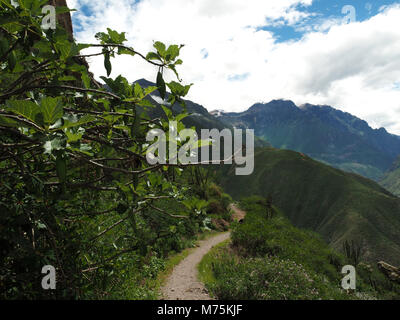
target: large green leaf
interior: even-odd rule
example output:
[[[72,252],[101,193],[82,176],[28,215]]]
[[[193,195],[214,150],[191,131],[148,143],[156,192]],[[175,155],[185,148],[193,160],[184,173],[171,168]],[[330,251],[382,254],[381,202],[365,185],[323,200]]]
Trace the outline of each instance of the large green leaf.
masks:
[[[83,83],[85,87],[86,88],[90,88],[90,78],[87,71],[83,71],[85,72],[82,72],[81,78]]]
[[[162,108],[168,119],[172,119],[173,115],[172,111],[167,107],[163,105],[161,105]]]
[[[168,61],[172,61],[176,59],[180,52],[180,49],[178,45],[171,45],[166,52],[166,60]]]
[[[152,93],[156,90],[157,90],[157,87],[155,86],[150,86],[146,88],[145,88],[144,92],[145,96],[146,96]]]
[[[44,154],[50,154],[53,152],[65,149],[66,145],[66,139],[63,137],[56,137],[51,140],[46,141],[43,146],[45,150]]]
[[[134,94],[136,98],[141,99],[145,96],[144,95],[143,90],[139,84],[140,83],[135,83],[134,88]]]
[[[90,122],[92,122],[96,120],[96,119],[94,116],[90,115],[84,115],[83,117],[79,118],[80,119],[71,116],[66,119],[64,119],[64,123],[62,127],[60,129],[64,130],[65,129],[74,127],[81,126]]]
[[[162,99],[164,100],[166,95],[166,85],[161,72],[158,72],[157,77],[157,84],[158,90]]]
[[[109,76],[110,75],[112,70],[112,66],[110,60],[110,55],[108,52],[104,54],[104,65],[107,72],[107,76]]]
[[[39,126],[43,126],[43,114],[42,114],[40,106],[31,101],[25,100],[8,100],[6,106],[6,111],[10,111],[23,117],[29,120]]]
[[[146,55],[146,59],[149,60],[160,60],[161,62],[161,57],[156,53],[154,52],[150,52]]]
[[[126,39],[126,34],[125,32],[119,33],[116,31],[109,28],[107,28],[108,33],[109,37],[111,43],[117,44],[121,44],[128,39]]]
[[[1,126],[10,127],[18,127],[22,126],[20,125],[21,123],[12,119],[5,117],[7,116],[1,116],[0,114],[0,124]]]
[[[166,53],[166,47],[164,43],[158,41],[153,44],[153,45],[155,49],[156,49],[158,53],[161,57],[165,57]]]
[[[78,130],[75,132],[71,130],[66,130],[65,133],[67,137],[67,142],[71,144],[71,143],[75,143],[82,139],[84,132],[85,132],[84,129],[79,128],[82,130]]]
[[[171,81],[171,82],[167,84],[172,93],[175,95],[182,97],[186,96],[190,89],[192,85],[192,84],[184,86],[177,82],[173,81]]]
[[[1,38],[0,41],[0,54],[1,56],[5,54],[9,48],[9,44],[7,39],[5,38]]]
[[[63,112],[62,103],[61,97],[54,98],[50,97],[46,97],[41,100],[41,110],[43,114],[45,124],[51,125],[63,116]]]
[[[66,40],[62,41],[60,41],[55,44],[56,47],[60,53],[61,54],[61,58],[64,59],[64,60],[72,55],[73,44],[70,42]]]

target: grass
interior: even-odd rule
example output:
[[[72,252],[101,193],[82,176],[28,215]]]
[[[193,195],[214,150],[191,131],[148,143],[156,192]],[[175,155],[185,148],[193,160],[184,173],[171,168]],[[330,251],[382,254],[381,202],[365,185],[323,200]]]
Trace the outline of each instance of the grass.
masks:
[[[231,239],[229,239],[222,242],[215,246],[205,255],[201,261],[198,266],[199,278],[200,281],[203,282],[209,291],[211,297],[215,297],[213,293],[212,288],[216,283],[216,279],[213,273],[212,266],[220,252],[224,251],[229,249]]]

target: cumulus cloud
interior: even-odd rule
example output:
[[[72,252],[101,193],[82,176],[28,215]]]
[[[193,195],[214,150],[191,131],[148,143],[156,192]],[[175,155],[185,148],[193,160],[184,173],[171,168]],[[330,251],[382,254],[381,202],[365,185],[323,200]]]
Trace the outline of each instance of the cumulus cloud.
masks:
[[[194,83],[188,98],[202,104],[208,109],[223,109],[229,111],[243,111],[256,102],[280,98],[291,99],[298,104],[307,103],[328,104],[366,120],[374,127],[386,126],[388,131],[400,134],[400,123],[396,122],[400,114],[400,92],[399,87],[400,65],[400,7],[396,5],[382,8],[378,14],[366,21],[344,24],[340,18],[321,19],[318,24],[307,27],[307,20],[313,13],[303,9],[311,5],[312,0],[254,0],[250,1],[228,0],[118,0],[107,0],[100,2],[85,0],[68,0],[69,6],[80,10],[74,14],[75,35],[79,42],[94,42],[94,34],[109,27],[121,32],[127,32],[129,44],[139,51],[146,52],[150,50],[154,39],[167,43],[186,44],[181,53],[184,63],[179,69],[181,77],[188,83]],[[114,60],[112,76],[123,75],[132,81],[142,77],[154,80],[156,70],[138,60],[127,57],[120,57]],[[277,26],[281,24],[292,26],[305,33],[301,39],[294,41],[278,42],[275,33],[260,28],[270,25]],[[91,70],[98,76],[105,75],[103,60],[96,58],[90,58]]]

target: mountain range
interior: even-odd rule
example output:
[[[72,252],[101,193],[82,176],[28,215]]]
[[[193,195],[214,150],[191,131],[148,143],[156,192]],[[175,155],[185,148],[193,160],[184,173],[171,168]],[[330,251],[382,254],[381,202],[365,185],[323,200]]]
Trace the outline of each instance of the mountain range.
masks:
[[[194,126],[198,129],[249,128],[254,129],[257,136],[254,172],[248,176],[235,176],[234,165],[221,165],[218,170],[219,182],[233,198],[238,199],[251,195],[269,196],[273,202],[289,219],[296,226],[317,232],[336,250],[341,251],[345,240],[354,240],[362,244],[367,261],[384,260],[393,264],[400,264],[400,199],[374,181],[362,176],[378,179],[391,168],[391,175],[387,174],[387,179],[397,181],[396,174],[400,175],[400,166],[393,166],[394,161],[400,153],[400,137],[390,134],[384,129],[372,129],[366,122],[351,115],[326,106],[305,105],[299,108],[292,101],[276,100],[266,104],[256,104],[246,111],[241,113],[208,112],[204,107],[189,100],[185,100],[187,110],[192,115],[184,119],[185,126]],[[149,111],[152,118],[165,116],[160,104],[165,104],[156,91],[148,99],[157,106]],[[175,113],[180,111],[182,107],[176,104],[168,107]],[[138,80],[143,88],[154,84],[145,80]]]
[[[238,113],[228,113],[218,112],[217,118],[233,127],[242,128],[251,128],[255,130],[255,134],[269,142],[273,147],[292,150],[304,153],[315,159],[346,171],[357,173],[377,181],[390,169],[400,152],[400,137],[389,133],[384,128],[373,129],[364,121],[348,113],[340,111],[328,106],[306,104],[298,107],[292,101],[282,100],[274,100],[268,103],[256,103],[246,111]]]
[[[233,130],[233,126],[222,121],[217,117],[212,114],[203,106],[190,100],[182,99],[185,103],[185,107],[190,115],[182,120],[187,128],[194,127],[198,130],[203,129],[215,129],[222,130],[226,128]],[[169,93],[167,92],[164,101],[159,95],[158,91],[156,91],[146,98],[156,107],[146,111],[151,118],[167,118],[161,106],[162,105],[168,106],[175,115],[181,113],[183,108],[180,104],[176,103],[172,106],[167,103]],[[156,84],[145,79],[141,79],[136,81],[143,88],[151,86],[156,86]],[[270,144],[265,140],[255,136],[255,146],[270,146]]]

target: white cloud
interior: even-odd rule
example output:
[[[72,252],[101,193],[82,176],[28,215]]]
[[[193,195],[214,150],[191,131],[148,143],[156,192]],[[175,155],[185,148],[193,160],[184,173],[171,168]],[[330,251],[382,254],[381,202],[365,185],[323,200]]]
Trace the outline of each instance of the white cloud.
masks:
[[[367,120],[373,127],[386,126],[389,131],[400,134],[400,123],[396,122],[400,114],[400,92],[398,83],[400,74],[400,6],[383,7],[378,15],[366,21],[343,25],[340,19],[330,19],[303,31],[308,31],[301,40],[278,43],[271,32],[260,30],[261,25],[283,23],[295,26],[303,23],[311,13],[305,13],[298,10],[298,5],[311,5],[311,0],[257,0],[249,1],[227,0],[142,0],[138,3],[128,0],[95,2],[87,0],[68,0],[70,6],[81,10],[85,5],[94,13],[88,18],[81,11],[74,14],[74,20],[79,22],[82,28],[76,28],[76,38],[82,42],[94,42],[94,34],[109,27],[116,30],[127,32],[129,44],[141,52],[150,51],[153,40],[186,45],[180,53],[184,63],[179,69],[181,77],[188,83],[194,82],[188,98],[202,104],[209,109],[223,109],[231,111],[245,110],[256,102],[278,98],[293,99],[297,104],[308,103],[328,104]],[[132,81],[143,77],[154,80],[156,70],[136,58],[120,56],[113,64],[113,77],[122,74]],[[105,74],[102,59],[91,58],[91,70],[98,76]]]

